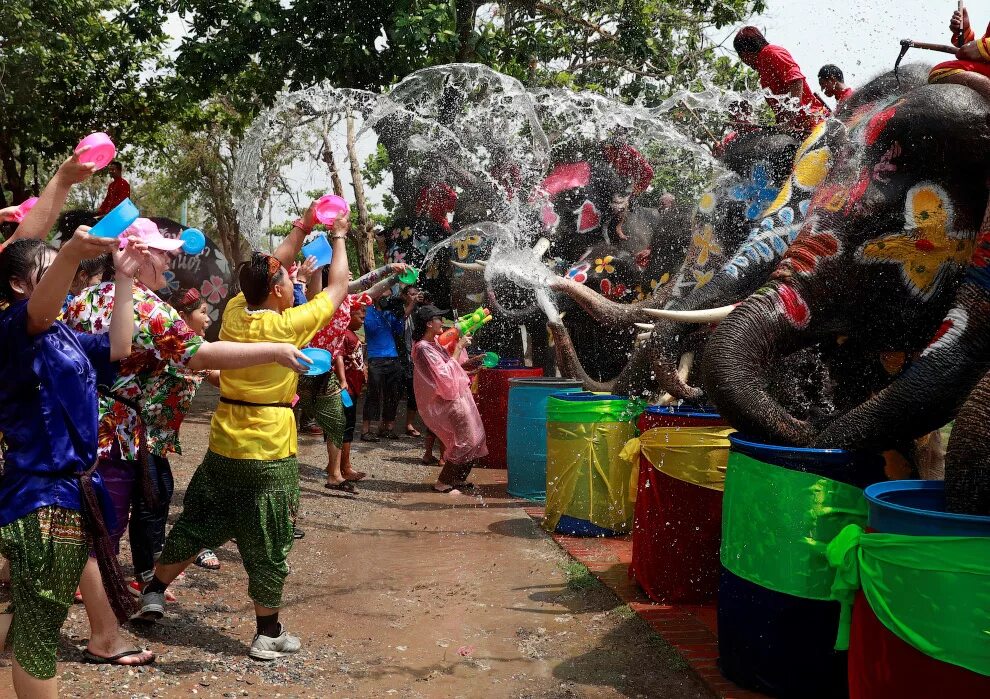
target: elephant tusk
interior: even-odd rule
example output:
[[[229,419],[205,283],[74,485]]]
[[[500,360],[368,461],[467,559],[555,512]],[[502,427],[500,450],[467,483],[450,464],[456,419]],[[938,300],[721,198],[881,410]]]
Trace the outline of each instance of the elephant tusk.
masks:
[[[459,268],[469,271],[484,272],[485,268],[484,264],[479,262],[471,263],[463,263],[455,261],[452,261],[452,264]]]
[[[695,356],[694,352],[687,352],[681,356],[678,366],[677,374],[683,383],[687,383],[690,372],[694,362]]]
[[[546,237],[541,237],[532,248],[533,254],[537,259],[541,259],[549,249],[550,245],[550,241]]]
[[[635,327],[641,330],[652,332],[654,329],[654,324],[644,323],[634,323]]]
[[[699,324],[716,323],[725,319],[735,307],[730,305],[712,309],[691,311],[677,311],[660,309],[642,308],[640,312],[655,318],[677,322]]]
[[[673,405],[678,402],[678,399],[668,393],[664,393],[658,400],[657,405],[665,407]]]

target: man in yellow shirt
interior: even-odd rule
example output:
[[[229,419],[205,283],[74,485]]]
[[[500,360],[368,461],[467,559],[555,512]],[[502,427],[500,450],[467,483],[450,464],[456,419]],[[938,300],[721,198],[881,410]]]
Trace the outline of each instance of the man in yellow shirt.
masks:
[[[194,560],[202,548],[214,549],[235,538],[249,579],[248,591],[256,610],[257,630],[249,656],[267,661],[300,650],[299,639],[286,633],[278,619],[299,497],[296,425],[291,407],[298,383],[298,373],[275,364],[221,372],[221,400],[212,420],[209,450],[186,490],[183,512],[171,530],[152,579],[143,589],[139,619],[152,621],[164,615],[164,593],[168,585]],[[292,231],[273,256],[257,252],[237,270],[241,291],[225,308],[220,339],[241,342],[288,342],[303,348],[330,320],[347,291],[348,269],[345,241],[350,222],[343,217],[335,221],[330,239],[333,250],[328,286],[308,303],[293,308],[293,288],[287,270],[314,224],[312,205],[303,218],[294,222]]]

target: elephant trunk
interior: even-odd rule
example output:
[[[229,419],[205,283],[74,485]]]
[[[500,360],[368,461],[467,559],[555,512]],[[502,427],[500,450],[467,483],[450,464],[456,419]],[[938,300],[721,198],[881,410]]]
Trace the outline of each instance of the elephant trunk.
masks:
[[[585,390],[600,392],[611,392],[616,381],[602,382],[593,380],[587,374],[582,365],[575,349],[569,333],[563,323],[558,320],[548,322],[548,326],[554,341],[558,367],[562,376],[575,379],[581,382]]]
[[[950,438],[946,458],[945,489],[947,511],[984,516],[990,516],[990,451],[987,447],[986,428],[990,423],[990,374],[986,374],[978,383],[956,418]]]
[[[641,310],[647,301],[625,304],[611,301],[584,285],[561,277],[556,277],[550,281],[551,290],[564,292],[580,305],[590,316],[600,323],[610,326],[625,328],[637,322],[650,322],[651,318]]]
[[[716,329],[707,344],[702,365],[703,384],[708,396],[730,424],[749,436],[776,444],[805,445],[812,438],[809,424],[795,418],[767,392],[767,369],[776,366],[786,354],[799,347],[801,339],[796,328],[790,324],[787,316],[779,311],[776,302],[782,289],[788,298],[801,298],[784,285],[750,297],[733,311]]]

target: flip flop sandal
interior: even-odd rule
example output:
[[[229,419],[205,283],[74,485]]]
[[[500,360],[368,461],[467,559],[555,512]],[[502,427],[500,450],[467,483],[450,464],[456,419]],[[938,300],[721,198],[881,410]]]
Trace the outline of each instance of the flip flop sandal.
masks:
[[[156,660],[154,654],[146,661],[138,663],[123,663],[119,660],[137,655],[142,655],[145,651],[140,649],[134,649],[126,651],[110,657],[103,657],[94,654],[87,649],[83,652],[84,662],[91,664],[106,664],[130,667],[134,667],[151,664]]]
[[[324,487],[329,490],[333,490],[343,492],[352,495],[358,495],[357,491],[353,484],[350,481],[346,480],[340,483],[336,484],[325,483]]]
[[[203,550],[197,557],[194,562],[194,564],[202,568],[210,570],[219,570],[222,565],[214,552],[210,550]]]
[[[293,534],[293,538],[297,540],[305,537],[305,533],[304,531],[294,527]]]
[[[364,433],[360,435],[360,440],[364,442],[379,442],[380,438],[369,432],[370,433]]]
[[[397,434],[393,431],[388,431],[384,432],[379,432],[378,435],[379,439],[392,440],[398,439]]]
[[[441,488],[437,488],[436,486],[432,486],[432,490],[437,493],[442,494],[448,494],[455,490],[455,486],[446,485]]]
[[[422,435],[418,430],[414,429],[407,429],[405,432],[407,436],[414,438],[418,438],[422,436]]]

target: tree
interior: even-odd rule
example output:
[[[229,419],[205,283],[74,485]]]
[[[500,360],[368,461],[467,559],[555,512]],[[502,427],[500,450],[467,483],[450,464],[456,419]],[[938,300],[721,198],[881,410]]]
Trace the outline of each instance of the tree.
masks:
[[[164,14],[157,0],[6,0],[0,4],[0,166],[5,186],[11,190],[14,202],[22,201],[45,175],[50,164],[60,162],[84,135],[93,131],[107,131],[118,144],[146,145],[152,142],[161,125],[173,115],[174,102],[166,97],[163,89],[169,62],[164,53]]]

